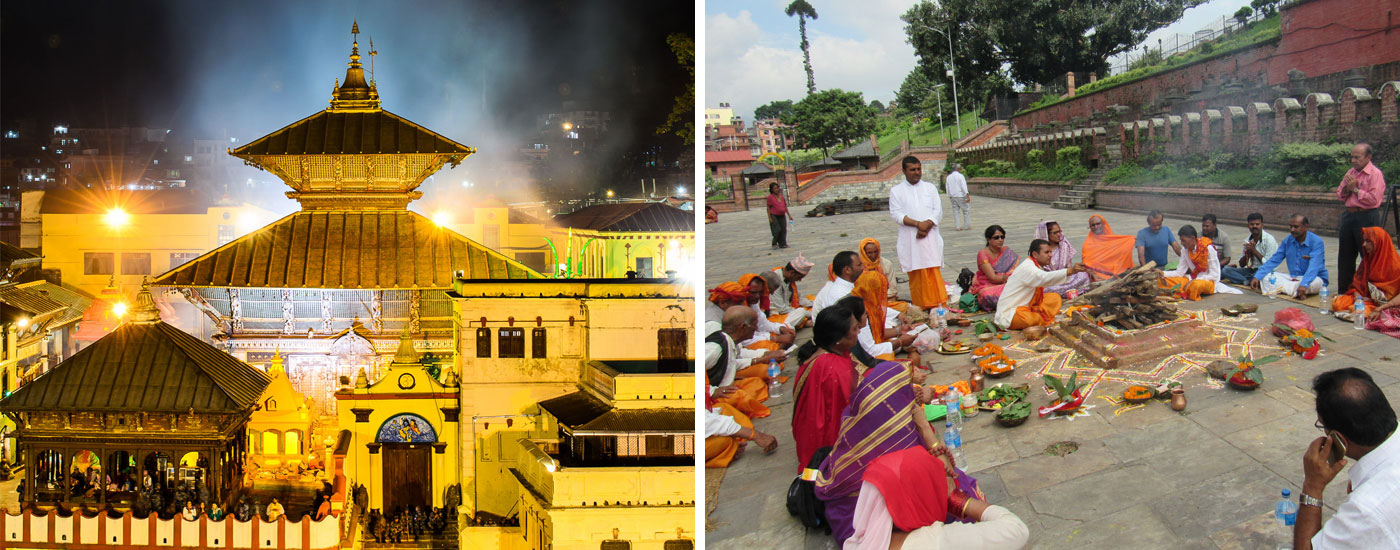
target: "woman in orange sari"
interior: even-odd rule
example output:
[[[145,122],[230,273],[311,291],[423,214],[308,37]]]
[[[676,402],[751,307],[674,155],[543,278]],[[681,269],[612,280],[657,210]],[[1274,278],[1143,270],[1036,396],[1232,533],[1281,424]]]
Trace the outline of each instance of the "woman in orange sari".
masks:
[[[1134,267],[1133,255],[1136,237],[1132,235],[1116,235],[1103,217],[1099,215],[1094,215],[1089,218],[1089,232],[1081,248],[1082,259],[1094,280],[1103,280]]]
[[[1386,231],[1380,227],[1367,227],[1362,229],[1362,261],[1347,292],[1334,298],[1331,306],[1334,311],[1352,312],[1357,294],[1361,296],[1365,306],[1366,327],[1400,339],[1400,256]]]
[[[881,274],[886,279],[887,295],[887,306],[903,313],[907,313],[908,303],[897,300],[897,290],[892,282],[893,263],[881,256],[881,246],[879,241],[873,238],[866,238],[859,241],[858,256],[866,272],[875,271]]]

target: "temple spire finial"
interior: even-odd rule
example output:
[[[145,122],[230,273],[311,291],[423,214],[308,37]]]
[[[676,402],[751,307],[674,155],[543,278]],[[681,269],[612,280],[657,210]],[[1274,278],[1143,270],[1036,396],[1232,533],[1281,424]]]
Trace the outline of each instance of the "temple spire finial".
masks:
[[[143,277],[141,288],[136,298],[135,303],[129,315],[130,322],[137,324],[153,324],[161,321],[160,314],[150,291],[150,282],[149,277]]]
[[[375,111],[380,109],[379,97],[372,80],[367,82],[361,62],[361,56],[358,49],[358,24],[356,20],[352,25],[352,49],[347,66],[346,77],[342,83],[338,83],[332,95],[330,111]]]

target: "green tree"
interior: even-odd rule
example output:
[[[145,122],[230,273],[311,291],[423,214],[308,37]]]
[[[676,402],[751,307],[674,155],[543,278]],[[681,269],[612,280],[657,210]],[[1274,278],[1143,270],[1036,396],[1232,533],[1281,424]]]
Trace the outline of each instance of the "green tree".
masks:
[[[1002,74],[1001,65],[1007,65],[1010,80],[1022,84],[1047,83],[1068,72],[1095,72],[1106,75],[1109,57],[1125,52],[1144,40],[1149,33],[1179,19],[1185,9],[1201,4],[1205,0],[1138,0],[1130,3],[1106,0],[944,0],[938,4],[923,0],[902,17],[917,55],[924,59],[947,59],[948,40],[927,27],[934,27],[951,34],[955,46],[954,63],[960,76]],[[977,103],[983,96],[973,95]]]
[[[895,101],[897,105],[895,114],[900,116],[911,115],[924,118],[937,117],[940,98],[946,103],[947,113],[951,116],[953,104],[950,96],[946,96],[946,88],[937,88],[938,82],[928,74],[924,67],[916,66],[908,74],[895,95]]]
[[[794,123],[798,140],[804,143],[806,147],[817,147],[822,149],[825,157],[830,147],[867,137],[875,127],[875,117],[860,92],[848,92],[838,89],[829,89],[810,95],[794,105]]]
[[[870,103],[870,107],[875,114],[880,114],[884,113],[886,109],[883,103],[878,100],[872,100]]]
[[[774,118],[784,122],[790,121],[793,113],[793,101],[789,100],[777,100],[761,106],[755,109],[754,116],[755,121]]]
[[[950,33],[954,46],[953,66],[957,77],[958,107],[970,109],[979,104],[989,95],[1009,92],[1014,88],[1003,67],[1003,62],[990,29],[965,25],[948,25],[948,20],[965,21],[972,20],[983,8],[979,3],[966,0],[946,0],[941,9],[938,4],[924,0],[911,8],[900,18],[906,23],[905,32],[919,59],[917,70],[929,89],[935,84],[944,84],[944,113],[951,117],[954,110],[952,91],[953,79],[948,76],[948,38],[940,33]],[[931,113],[936,105],[927,106]],[[915,76],[913,70],[906,81]]]
[[[807,79],[808,96],[816,92],[813,70],[810,62],[809,45],[805,28],[805,21],[809,18],[815,20],[818,16],[814,7],[805,0],[793,0],[785,9],[785,14],[790,17],[796,15],[799,20],[799,27],[801,39],[800,46],[803,53],[804,67]]]
[[[695,96],[694,91],[695,72],[694,63],[694,40],[690,36],[680,33],[674,33],[667,36],[666,41],[677,57],[678,63],[685,67],[690,75],[685,92],[677,96],[671,112],[663,123],[656,130],[656,134],[664,134],[673,132],[684,139],[686,145],[693,145],[695,140],[694,113]]]
[[[1253,15],[1254,10],[1248,6],[1243,6],[1237,10],[1233,16],[1233,18],[1242,25],[1246,24],[1249,17]]]

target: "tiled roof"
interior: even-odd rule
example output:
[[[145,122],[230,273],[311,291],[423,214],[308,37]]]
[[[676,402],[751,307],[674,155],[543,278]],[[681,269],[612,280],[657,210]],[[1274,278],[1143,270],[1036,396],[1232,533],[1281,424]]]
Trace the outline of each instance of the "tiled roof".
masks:
[[[41,293],[46,293],[47,297],[63,304],[68,308],[53,321],[57,325],[62,325],[72,321],[81,319],[86,311],[95,301],[94,297],[80,290],[59,285],[45,281],[38,281],[20,285]]]
[[[754,175],[773,174],[774,170],[766,164],[755,162],[755,163],[741,171],[741,174],[746,175]]]
[[[37,255],[14,246],[6,242],[0,241],[0,266],[13,267],[18,267],[28,265],[39,265],[42,259]]]
[[[35,290],[12,284],[0,285],[0,302],[36,315],[42,315],[61,310],[67,306]]]
[[[715,151],[707,151],[705,154],[705,163],[736,162],[752,162],[754,158],[749,150],[745,149],[743,150]]]
[[[607,433],[669,432],[687,432],[695,430],[694,409],[681,408],[617,409],[585,392],[580,391],[540,402],[540,406],[558,419],[560,424],[576,434],[582,432]]]
[[[0,285],[0,302],[7,304],[35,315],[41,315],[58,312],[50,322],[57,326],[82,318],[84,312],[93,303],[93,298],[80,291],[67,288],[44,281],[36,281],[27,283]]]
[[[604,231],[668,231],[673,232],[694,231],[694,213],[682,210],[665,203],[622,203],[590,206],[571,213],[556,216],[553,221],[561,227],[566,227]]]
[[[475,150],[460,144],[388,111],[379,110],[366,112],[345,112],[321,111],[231,151],[234,156],[325,154],[376,154],[409,153],[471,154]]]
[[[517,279],[540,278],[539,274],[520,263],[452,231],[439,226],[422,215],[405,210],[369,210],[357,211],[316,210],[295,213],[220,247],[155,278],[152,287],[228,287],[366,289],[411,289],[450,288],[458,270],[470,279]]]
[[[868,140],[864,140],[859,143],[851,147],[832,155],[832,158],[838,160],[877,157],[872,143]]]
[[[158,412],[241,412],[253,406],[269,382],[267,376],[260,371],[176,328],[161,322],[142,324],[128,322],[0,401],[0,408],[9,411],[135,411]]]

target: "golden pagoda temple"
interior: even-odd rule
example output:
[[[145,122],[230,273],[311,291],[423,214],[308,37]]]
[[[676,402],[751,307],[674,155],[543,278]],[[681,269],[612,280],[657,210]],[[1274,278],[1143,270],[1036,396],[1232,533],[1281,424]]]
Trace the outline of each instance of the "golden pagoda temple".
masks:
[[[356,22],[349,63],[343,81],[337,80],[328,107],[228,153],[281,178],[292,190],[286,194],[300,203],[302,209],[158,276],[151,285],[179,293],[218,328],[212,338],[234,356],[254,364],[269,363],[276,348],[284,355],[286,374],[298,391],[314,400],[316,416],[331,419],[336,413],[335,391],[364,368],[373,380],[390,359],[404,330],[414,335],[419,352],[450,353],[452,341],[452,306],[445,293],[456,278],[519,280],[542,278],[535,270],[406,209],[422,193],[415,189],[446,164],[456,165],[476,151],[382,108],[374,80],[366,78],[358,46]]]

